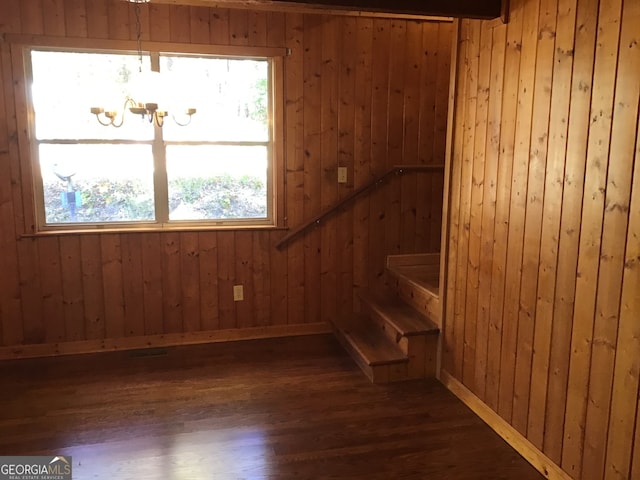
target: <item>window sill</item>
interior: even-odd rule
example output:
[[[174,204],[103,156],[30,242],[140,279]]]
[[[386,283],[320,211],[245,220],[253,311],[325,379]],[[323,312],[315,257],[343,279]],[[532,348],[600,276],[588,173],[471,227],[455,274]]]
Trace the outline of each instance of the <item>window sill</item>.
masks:
[[[44,230],[33,233],[20,234],[20,238],[37,238],[53,236],[95,234],[129,234],[152,233],[174,233],[191,232],[198,233],[202,232],[257,231],[288,231],[288,227],[269,225],[253,225],[249,226],[233,225],[189,226],[180,225],[180,226],[160,227],[156,226],[152,227],[119,228],[115,227],[93,228],[75,228]]]

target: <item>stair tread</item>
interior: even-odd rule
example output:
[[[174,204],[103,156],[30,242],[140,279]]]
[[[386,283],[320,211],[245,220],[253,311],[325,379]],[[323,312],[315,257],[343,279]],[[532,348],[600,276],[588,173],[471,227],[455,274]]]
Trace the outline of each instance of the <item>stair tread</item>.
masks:
[[[358,353],[366,364],[370,366],[407,362],[408,360],[404,353],[387,339],[382,332],[372,326],[362,326],[349,329],[341,329],[341,332],[344,337]]]
[[[436,334],[440,331],[435,324],[425,316],[398,298],[389,296],[378,296],[368,292],[362,292],[360,296],[365,303],[403,336],[421,335],[428,334]]]
[[[429,292],[435,296],[439,296],[439,269],[429,265],[404,265],[400,266],[387,267],[389,271],[397,276],[401,276]]]

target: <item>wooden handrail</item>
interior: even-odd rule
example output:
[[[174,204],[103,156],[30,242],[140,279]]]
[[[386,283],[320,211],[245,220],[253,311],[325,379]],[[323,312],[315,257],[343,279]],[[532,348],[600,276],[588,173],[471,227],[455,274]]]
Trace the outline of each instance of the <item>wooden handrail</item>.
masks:
[[[408,172],[435,171],[444,171],[444,165],[397,165],[357,189],[331,206],[327,208],[322,212],[294,229],[286,235],[276,244],[276,248],[281,249],[293,240],[312,227],[318,226],[328,217],[334,214],[370,190],[380,185],[389,179],[393,175],[401,175]]]

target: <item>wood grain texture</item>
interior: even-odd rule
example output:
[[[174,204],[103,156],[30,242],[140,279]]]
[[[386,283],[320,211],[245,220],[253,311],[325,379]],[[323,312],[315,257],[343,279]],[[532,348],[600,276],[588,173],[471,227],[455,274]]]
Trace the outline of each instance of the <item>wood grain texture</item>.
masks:
[[[331,322],[353,310],[354,289],[375,284],[383,286],[385,255],[439,250],[442,172],[412,174],[380,187],[282,251],[273,248],[284,232],[257,230],[64,234],[55,243],[48,237],[16,238],[30,231],[33,215],[25,102],[20,50],[4,42],[0,49],[0,193],[2,268],[7,274],[0,282],[2,345],[109,339],[275,325]],[[444,164],[441,135],[446,129],[448,70],[451,27],[436,21],[305,14],[153,3],[140,6],[143,46],[145,41],[289,48],[291,53],[283,59],[286,96],[282,99],[284,142],[280,184],[283,226],[293,228],[320,213],[322,207],[349,195],[391,164]],[[80,48],[88,41],[135,39],[135,5],[117,0],[2,0],[0,33],[65,37]],[[232,286],[242,283],[246,300],[233,303]],[[338,186],[336,166],[346,166],[349,182]],[[43,321],[42,309],[52,312],[52,321]]]
[[[381,387],[370,383],[329,334],[317,336],[171,348],[151,356],[119,352],[74,357],[24,360],[0,363],[0,449],[8,454],[34,454],[53,450],[73,457],[74,478],[117,478],[125,471],[140,480],[161,478],[169,461],[172,475],[188,478],[288,478],[395,479],[442,478],[453,480],[519,479],[538,480],[544,478],[438,382],[415,381]],[[74,421],[81,413],[83,422]]]
[[[526,440],[569,477],[577,479],[631,479],[638,474],[638,397],[637,298],[635,270],[638,242],[635,230],[637,211],[633,206],[638,170],[638,114],[640,107],[638,36],[638,3],[622,1],[602,2],[587,0],[520,0],[511,2],[511,19],[507,27],[473,21],[462,21],[463,32],[481,28],[481,38],[493,33],[491,76],[502,71],[505,82],[490,82],[488,94],[466,92],[456,96],[451,192],[459,212],[451,214],[445,329],[445,372],[473,392],[517,432],[513,445]],[[473,87],[478,61],[482,65],[484,42],[476,44],[468,33],[459,38],[458,89]],[[476,177],[483,170],[486,200],[480,206],[490,215],[478,230],[478,187],[464,174],[470,167]],[[479,231],[481,236],[477,305],[474,269]],[[484,156],[467,155],[471,144],[487,145]],[[459,340],[467,328],[479,333]],[[487,124],[481,120],[488,108]],[[473,359],[465,353],[475,351]]]

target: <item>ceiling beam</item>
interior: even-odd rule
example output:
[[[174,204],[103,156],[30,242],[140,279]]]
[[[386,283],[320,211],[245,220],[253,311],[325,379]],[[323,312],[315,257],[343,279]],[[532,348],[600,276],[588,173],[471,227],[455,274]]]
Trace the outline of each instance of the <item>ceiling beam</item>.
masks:
[[[152,3],[157,3],[202,6],[224,8],[248,8],[260,10],[291,11],[317,13],[340,13],[365,15],[369,14],[385,16],[405,16],[422,18],[429,17],[456,17],[490,19],[501,17],[502,0],[281,0],[151,0]]]

